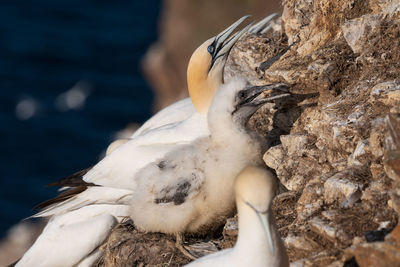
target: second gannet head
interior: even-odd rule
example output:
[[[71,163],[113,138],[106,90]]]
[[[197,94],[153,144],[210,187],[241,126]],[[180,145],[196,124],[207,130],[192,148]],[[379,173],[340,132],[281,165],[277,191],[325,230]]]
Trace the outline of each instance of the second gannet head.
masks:
[[[187,74],[188,89],[190,97],[198,113],[207,113],[209,107],[215,94],[215,93],[223,82],[223,71],[227,57],[231,49],[236,42],[251,26],[251,24],[248,25],[239,32],[235,33],[230,39],[228,39],[235,30],[248,16],[244,16],[215,37],[211,38],[206,41],[199,47],[195,50],[191,57],[188,65]]]
[[[235,130],[233,132],[248,132],[247,124],[251,116],[265,103],[274,101],[274,100],[290,96],[287,85],[283,84],[271,84],[260,86],[250,86],[243,80],[239,79],[237,80],[233,80],[228,83],[223,85],[218,91],[215,96],[212,104],[208,113],[208,123],[214,139],[231,139],[232,136],[227,136],[227,129]],[[230,135],[234,134],[230,130]]]
[[[276,194],[277,186],[274,175],[269,171],[264,168],[259,167],[249,166],[239,174],[235,182],[236,201],[239,212],[244,208],[251,208],[256,215],[264,231],[267,242],[271,252],[275,251],[271,227],[271,223],[269,220],[272,201]]]

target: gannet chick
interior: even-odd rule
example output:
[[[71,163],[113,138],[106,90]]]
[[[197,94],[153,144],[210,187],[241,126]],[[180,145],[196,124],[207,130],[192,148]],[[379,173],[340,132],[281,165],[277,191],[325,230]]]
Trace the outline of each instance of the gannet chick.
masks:
[[[177,146],[155,162],[149,164],[141,169],[126,186],[134,192],[131,199],[130,216],[138,228],[146,231],[170,233],[196,233],[201,234],[219,227],[234,210],[234,200],[233,187],[234,179],[243,168],[251,163],[261,162],[261,155],[266,141],[247,127],[247,122],[254,112],[265,103],[289,95],[284,93],[277,96],[271,96],[263,92],[276,90],[281,92],[286,89],[285,85],[279,84],[256,87],[246,87],[244,80],[234,80],[224,85],[219,89],[214,98],[208,114],[209,136],[196,139],[194,143]]]
[[[201,258],[187,265],[189,267],[197,267],[206,266],[221,267],[225,266],[234,267],[252,266],[253,267],[280,267],[289,266],[289,262],[285,247],[276,228],[276,225],[271,210],[272,201],[275,195],[277,188],[274,175],[269,171],[264,168],[251,166],[246,168],[240,173],[236,179],[234,187],[238,214],[238,225],[239,229],[238,240],[233,248],[224,250]]]

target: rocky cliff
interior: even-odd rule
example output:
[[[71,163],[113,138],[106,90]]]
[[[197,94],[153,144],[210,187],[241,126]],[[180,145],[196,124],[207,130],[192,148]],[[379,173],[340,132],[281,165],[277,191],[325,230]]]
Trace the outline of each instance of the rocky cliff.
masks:
[[[283,14],[271,31],[261,36],[248,35],[239,42],[232,51],[225,70],[226,80],[238,75],[246,77],[253,85],[280,82],[290,85],[293,98],[289,101],[264,106],[252,119],[252,126],[268,137],[270,147],[264,155],[265,164],[273,169],[284,188],[274,201],[274,210],[279,229],[289,253],[290,261],[298,266],[339,266],[356,263],[360,266],[398,266],[400,261],[400,227],[396,226],[400,209],[399,167],[400,123],[398,115],[400,108],[400,1],[380,0],[284,0],[283,5]],[[117,226],[104,248],[105,256],[98,265],[111,266],[162,266],[178,266],[189,261],[175,249],[173,238],[163,234],[145,234],[136,231],[130,222]],[[237,233],[236,218],[230,218],[221,233],[210,239],[207,244],[215,250],[233,246]],[[187,243],[205,242],[201,239],[190,238]]]

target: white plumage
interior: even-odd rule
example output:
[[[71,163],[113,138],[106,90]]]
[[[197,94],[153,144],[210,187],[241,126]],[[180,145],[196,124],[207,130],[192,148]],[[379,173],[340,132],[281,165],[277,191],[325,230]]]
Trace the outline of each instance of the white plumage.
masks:
[[[147,178],[138,180],[136,191],[132,199],[131,212],[131,217],[134,218],[135,225],[147,231],[160,231],[168,233],[189,232],[198,232],[219,226],[234,209],[233,179],[240,170],[250,162],[260,161],[261,148],[260,139],[251,136],[244,129],[244,124],[234,121],[232,115],[234,108],[236,93],[244,87],[244,81],[235,81],[221,87],[216,95],[208,117],[210,135],[196,140],[192,144],[178,146],[161,158],[141,170],[138,176]]]
[[[174,103],[158,112],[147,121],[137,130],[133,134],[130,138],[135,138],[146,133],[167,125],[175,124],[175,123],[183,121],[187,119],[195,113],[197,112],[194,107],[190,98],[186,98],[181,100]]]
[[[25,254],[16,266],[73,266],[89,255],[93,251],[104,242],[116,222],[118,217],[127,215],[128,210],[128,206],[124,205],[116,205],[96,204],[94,205],[86,206],[59,216],[52,217],[47,225],[32,247]]]
[[[113,226],[124,217],[130,216],[139,228],[149,231],[160,231],[165,233],[200,232],[219,225],[234,209],[234,200],[232,192],[233,178],[246,164],[260,160],[261,144],[244,130],[244,123],[233,120],[232,113],[237,104],[236,93],[245,87],[243,81],[235,81],[221,88],[210,107],[213,96],[222,83],[223,67],[230,49],[240,36],[249,30],[249,25],[226,42],[233,31],[246,17],[244,17],[215,37],[207,41],[195,51],[191,59],[188,70],[188,81],[191,98],[180,101],[161,111],[148,121],[134,134],[132,139],[120,146],[91,169],[83,177],[83,185],[76,185],[76,177],[62,185],[82,190],[66,197],[61,198],[61,202],[52,204],[35,216],[42,217],[52,217],[40,236],[16,266],[70,266],[78,264],[85,266],[94,262],[101,253],[96,249],[104,242]],[[203,81],[198,77],[204,71],[207,75],[203,76]],[[212,54],[209,46],[215,47]]]

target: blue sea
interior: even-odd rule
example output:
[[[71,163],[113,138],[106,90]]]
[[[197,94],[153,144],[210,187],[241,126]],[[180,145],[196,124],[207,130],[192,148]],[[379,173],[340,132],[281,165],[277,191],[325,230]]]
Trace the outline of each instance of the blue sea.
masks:
[[[94,164],[99,160],[99,156],[106,148],[115,132],[122,129],[130,122],[141,123],[151,115],[152,92],[140,73],[140,61],[149,46],[157,37],[157,23],[161,7],[160,0],[139,1],[135,0],[36,0],[0,0],[0,138],[1,142],[0,165],[0,236],[4,236],[9,227],[35,212],[32,209],[35,205],[57,195],[56,190],[45,185]]]

